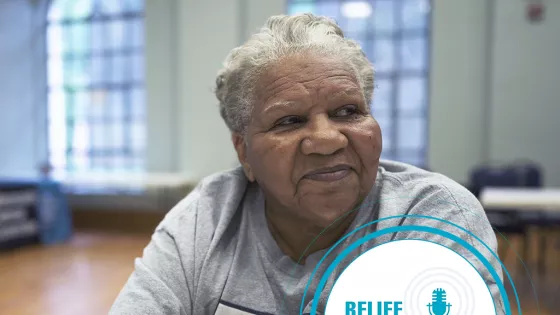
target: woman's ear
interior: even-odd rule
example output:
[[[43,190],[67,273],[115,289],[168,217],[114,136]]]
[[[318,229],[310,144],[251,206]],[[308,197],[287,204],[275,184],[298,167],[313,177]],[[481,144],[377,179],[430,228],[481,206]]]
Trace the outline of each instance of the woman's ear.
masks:
[[[256,180],[252,172],[251,167],[247,160],[247,146],[245,141],[244,136],[239,133],[234,132],[231,137],[234,147],[237,153],[238,159],[242,166],[244,170],[245,176],[252,182]]]

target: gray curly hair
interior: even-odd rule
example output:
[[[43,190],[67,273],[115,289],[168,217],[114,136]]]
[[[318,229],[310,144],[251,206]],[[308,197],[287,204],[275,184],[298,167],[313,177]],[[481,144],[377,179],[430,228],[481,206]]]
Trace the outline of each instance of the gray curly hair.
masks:
[[[270,17],[260,31],[252,36],[246,43],[232,50],[224,61],[223,67],[218,73],[216,81],[215,94],[219,102],[220,113],[230,131],[244,134],[249,123],[255,98],[254,88],[259,77],[267,68],[284,57],[305,52],[311,52],[335,56],[347,62],[349,67],[353,70],[362,89],[367,104],[370,104],[373,92],[374,76],[373,68],[358,43],[345,37],[342,31],[335,21],[329,18],[310,14],[301,14],[292,16],[280,15]]]

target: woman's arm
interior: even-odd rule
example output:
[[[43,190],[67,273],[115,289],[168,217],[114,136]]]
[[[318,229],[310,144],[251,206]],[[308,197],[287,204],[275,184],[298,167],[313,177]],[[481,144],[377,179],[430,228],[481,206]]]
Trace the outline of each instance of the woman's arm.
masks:
[[[135,269],[118,296],[109,313],[111,315],[173,314],[188,315],[192,314],[195,276],[195,251],[197,239],[196,233],[197,215],[197,206],[201,188],[198,186],[184,199],[175,206],[166,216],[156,229],[141,258],[135,259]]]
[[[142,257],[135,260],[135,269],[117,298],[109,313],[116,315],[132,314],[136,315],[145,314],[179,314],[183,315],[190,314],[191,296],[187,283],[186,275],[182,266],[176,244],[172,236],[162,223],[154,233],[150,242],[144,250]]]

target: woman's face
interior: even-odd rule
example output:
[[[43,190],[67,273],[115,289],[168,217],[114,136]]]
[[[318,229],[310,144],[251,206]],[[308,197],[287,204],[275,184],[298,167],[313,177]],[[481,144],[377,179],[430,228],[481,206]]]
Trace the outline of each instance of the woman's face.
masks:
[[[234,143],[240,159],[250,180],[256,180],[265,193],[267,207],[286,209],[290,214],[320,226],[327,226],[340,216],[358,205],[367,195],[375,181],[382,147],[381,131],[376,121],[370,114],[358,81],[345,63],[334,58],[299,55],[284,59],[263,73],[257,85],[257,99],[247,131],[247,145],[244,144],[240,135],[233,135]]]

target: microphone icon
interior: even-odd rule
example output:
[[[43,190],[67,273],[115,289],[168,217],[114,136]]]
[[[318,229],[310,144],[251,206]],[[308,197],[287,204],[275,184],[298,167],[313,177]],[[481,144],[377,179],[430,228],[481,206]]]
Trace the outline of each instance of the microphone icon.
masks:
[[[427,304],[430,314],[431,315],[449,315],[451,305],[450,303],[446,303],[446,291],[440,288],[438,288],[433,291],[432,296],[432,303]]]

